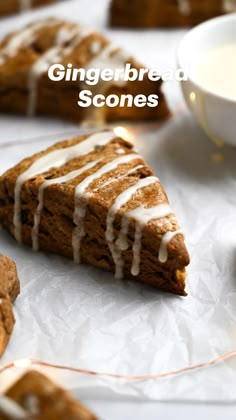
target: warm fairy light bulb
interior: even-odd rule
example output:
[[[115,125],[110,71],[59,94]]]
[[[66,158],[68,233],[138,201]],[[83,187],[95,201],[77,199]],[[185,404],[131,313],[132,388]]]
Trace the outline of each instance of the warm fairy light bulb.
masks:
[[[122,138],[128,141],[132,141],[133,135],[132,137],[131,131],[126,128],[121,126],[118,126],[114,128],[114,131],[117,136]]]
[[[191,92],[189,98],[190,96],[190,101],[193,103],[195,103],[196,99],[196,95],[195,92]]]
[[[30,359],[20,359],[15,361],[14,362],[14,366],[17,367],[21,368],[25,368],[29,367],[32,363]]]

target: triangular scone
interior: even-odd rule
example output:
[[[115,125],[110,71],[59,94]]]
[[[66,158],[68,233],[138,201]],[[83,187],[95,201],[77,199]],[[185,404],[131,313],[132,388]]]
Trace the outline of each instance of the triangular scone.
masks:
[[[30,245],[36,250],[40,249],[74,258],[76,262],[85,262],[115,272],[118,278],[129,278],[149,284],[180,295],[185,295],[185,267],[190,261],[184,242],[184,238],[158,177],[153,176],[153,172],[140,155],[135,152],[132,144],[117,136],[112,132],[104,131],[95,134],[79,137],[59,143],[43,152],[26,159],[0,177],[0,223],[20,242]]]
[[[134,0],[130,2],[123,0],[111,0],[110,17],[111,26],[118,27],[129,27],[133,28],[144,27],[158,27],[189,26],[196,25],[204,21],[223,14],[236,11],[236,5],[235,0],[210,0],[204,1],[194,0],[171,0],[166,1],[160,0]]]
[[[101,123],[105,121],[112,121],[121,119],[134,120],[162,119],[168,116],[169,112],[163,95],[161,91],[161,81],[149,81],[146,73],[143,81],[133,81],[125,82],[121,80],[106,82],[99,80],[97,85],[88,85],[83,81],[51,81],[48,75],[48,70],[52,64],[61,64],[66,70],[68,64],[72,64],[72,69],[109,69],[113,71],[124,68],[126,63],[130,63],[132,67],[139,69],[143,67],[129,55],[102,35],[87,27],[73,23],[65,22],[58,19],[51,18],[34,23],[18,31],[11,34],[0,43],[0,112],[29,114],[27,115],[41,114],[50,115],[76,121],[88,120],[94,123]],[[136,96],[142,94],[147,97],[154,94],[159,96],[159,104],[155,107],[144,106],[140,107],[135,106],[127,107],[127,100],[124,107],[95,107],[91,106],[87,108],[78,106],[79,94],[81,90],[90,90],[93,96],[100,94],[108,95],[113,94],[120,96],[124,94]],[[62,69],[60,74],[64,74]]]

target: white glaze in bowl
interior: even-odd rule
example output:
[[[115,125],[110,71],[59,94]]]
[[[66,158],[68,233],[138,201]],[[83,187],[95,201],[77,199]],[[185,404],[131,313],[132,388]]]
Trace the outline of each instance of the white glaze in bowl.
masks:
[[[178,65],[186,71],[188,75],[188,80],[181,82],[184,96],[188,105],[209,137],[219,144],[223,142],[236,146],[236,98],[230,98],[222,94],[217,93],[203,85],[198,81],[194,70],[201,60],[204,54],[216,47],[236,42],[236,13],[210,20],[199,25],[187,33],[181,42],[178,49]],[[222,76],[227,78],[227,68]],[[235,84],[236,82],[236,74],[235,76]]]

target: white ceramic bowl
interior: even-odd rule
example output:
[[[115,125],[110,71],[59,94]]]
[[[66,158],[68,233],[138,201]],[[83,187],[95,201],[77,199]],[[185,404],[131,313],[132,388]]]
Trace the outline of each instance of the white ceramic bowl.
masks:
[[[218,142],[222,141],[230,144],[236,146],[236,99],[231,99],[207,89],[199,84],[194,76],[193,69],[201,59],[203,54],[205,54],[211,49],[229,43],[236,42],[236,13],[210,20],[199,25],[187,33],[181,42],[178,51],[178,66],[184,69],[188,75],[188,80],[181,82],[185,99],[188,105],[209,137],[213,140]],[[235,84],[236,82],[236,74],[235,76]]]

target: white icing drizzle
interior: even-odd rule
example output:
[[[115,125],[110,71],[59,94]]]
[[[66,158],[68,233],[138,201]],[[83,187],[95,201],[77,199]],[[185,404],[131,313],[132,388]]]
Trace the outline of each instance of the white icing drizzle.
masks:
[[[130,220],[126,215],[122,217],[121,224],[121,228],[118,237],[116,241],[116,246],[122,251],[124,251],[128,249],[129,248],[128,237],[127,238],[128,232],[130,221]]]
[[[179,10],[182,15],[189,15],[191,12],[191,7],[190,0],[178,0],[178,6]]]
[[[116,215],[120,208],[129,202],[133,195],[137,193],[139,189],[141,189],[151,185],[159,181],[159,179],[153,176],[150,176],[137,181],[135,184],[124,191],[119,195],[118,195],[113,204],[110,208],[107,215],[107,223],[106,238],[116,266],[115,275],[116,278],[123,278],[123,265],[124,265],[122,257],[121,248],[119,247],[119,243],[114,244],[114,236],[113,225]]]
[[[75,192],[75,208],[73,220],[76,226],[74,230],[73,237],[73,243],[72,241],[74,258],[75,262],[80,263],[80,249],[81,239],[85,236],[84,225],[84,219],[86,214],[87,200],[91,193],[86,192],[87,188],[96,180],[103,176],[103,175],[116,169],[119,165],[128,163],[133,160],[142,158],[137,154],[129,154],[124,156],[119,157],[108,163],[103,166],[94,173],[86,178],[76,187]]]
[[[132,250],[133,248],[133,258],[131,270],[131,274],[134,276],[138,275],[140,271],[140,255],[141,251],[143,230],[144,226],[150,222],[150,221],[159,219],[164,218],[168,216],[174,212],[168,204],[162,204],[149,208],[144,208],[142,205],[133,210],[127,213],[126,217],[130,218],[134,218],[136,223],[135,230],[135,236],[133,245]]]
[[[120,148],[119,148],[117,149],[116,150],[116,154],[124,154],[125,153],[124,149]]]
[[[91,68],[95,68],[104,69],[108,67],[113,69],[114,70],[123,66],[125,61],[128,57],[131,54],[128,54],[123,50],[113,43],[108,43],[100,52],[97,56],[92,59],[86,66],[85,69]],[[120,82],[122,83],[126,83],[121,79]],[[118,83],[113,81],[112,81],[114,83]]]
[[[20,9],[22,12],[25,11],[30,10],[32,6],[32,0],[19,0],[20,5]]]
[[[62,60],[67,55],[71,53],[75,47],[79,45],[82,41],[94,32],[91,28],[84,26],[77,26],[79,27],[69,29],[62,27],[59,31],[55,41],[55,45],[51,48],[36,61],[32,67],[29,76],[28,89],[29,87],[29,98],[27,111],[28,115],[34,115],[36,110],[37,102],[37,88],[39,79],[48,69],[51,65]],[[90,68],[95,68],[104,69],[108,67],[115,69],[123,66],[128,57],[127,53],[117,47],[117,45],[110,43],[101,50],[97,44],[93,43],[92,46],[93,54],[98,54],[89,61],[85,67],[85,72]],[[104,82],[100,81],[96,86],[89,87],[94,94],[98,91],[101,93],[112,84],[122,86],[127,83],[120,77],[119,81]],[[96,108],[94,110],[94,115],[90,115],[92,120],[98,121],[102,111]],[[64,43],[71,41],[70,45],[63,49]]]
[[[53,47],[46,51],[39,59],[35,61],[29,73],[28,84],[29,96],[27,110],[27,115],[34,115],[37,107],[38,86],[38,82],[40,78],[48,69],[51,65],[61,61],[66,56],[72,52],[85,38],[94,33],[94,30],[86,26],[83,25],[74,27],[60,27],[57,35]],[[99,41],[94,41],[90,47],[91,53],[95,56],[85,65],[85,70],[92,68],[104,69],[108,67],[113,69],[122,68],[130,55],[126,53],[113,43],[108,43],[103,49]],[[35,35],[41,28],[61,23],[56,19],[47,19],[47,20],[39,22],[27,27],[23,30],[18,31],[9,41],[5,48],[0,51],[0,64],[4,63],[5,59],[16,55],[20,48],[29,45],[34,41]],[[126,84],[121,75],[119,81],[104,82],[100,80],[97,86],[90,87],[94,95],[98,92],[103,93],[112,85],[124,86]],[[91,121],[99,123],[100,118],[103,123],[103,110],[94,107],[92,111],[89,108],[90,117]],[[27,2],[30,0],[22,0],[22,2]]]
[[[34,217],[34,226],[32,232],[32,239],[33,249],[34,251],[38,251],[39,247],[38,237],[40,221],[41,219],[41,213],[43,209],[44,203],[44,193],[45,189],[53,185],[62,184],[63,184],[77,177],[86,171],[92,168],[99,163],[99,159],[88,163],[79,169],[77,170],[72,171],[61,177],[59,177],[54,179],[46,180],[40,187],[38,193],[38,206],[35,212]]]
[[[0,414],[1,412],[6,415],[10,418],[15,420],[22,419],[22,420],[25,419],[26,420],[28,418],[28,414],[27,413],[21,406],[11,399],[6,396],[2,395],[0,397]]]
[[[35,35],[36,35],[37,31],[43,28],[55,25],[58,21],[52,18],[47,20],[38,22],[26,27],[22,30],[17,31],[10,39],[5,47],[0,50],[0,64],[3,64],[7,58],[13,57],[17,54],[20,49],[29,45],[33,43]]]
[[[67,55],[79,44],[81,43],[83,39],[89,36],[93,32],[90,28],[82,26],[81,27],[77,27],[67,28],[63,27],[59,29],[55,42],[54,46],[45,52],[33,65],[29,74],[28,86],[29,92],[29,96],[27,114],[31,116],[35,114],[37,104],[38,88],[38,81],[41,76],[48,71],[48,68],[53,64],[59,62]],[[68,42],[72,44],[63,49],[63,46]]]
[[[222,0],[222,7],[224,12],[227,13],[231,13],[236,11],[236,1],[234,0]]]
[[[175,236],[179,234],[183,234],[181,230],[176,230],[178,231],[170,231],[165,233],[162,238],[159,250],[159,260],[161,263],[165,263],[168,259],[168,251],[167,247],[169,243]]]
[[[151,176],[141,179],[140,179],[133,185],[124,191],[119,195],[118,195],[113,204],[110,208],[108,212],[107,219],[107,226],[106,235],[107,241],[112,242],[114,239],[113,224],[117,213],[119,209],[127,203],[138,190],[146,187],[149,186],[154,183],[159,182],[158,178],[154,177],[155,176]]]
[[[90,52],[94,55],[99,54],[100,51],[102,47],[100,42],[99,41],[95,41],[91,43],[90,48]]]
[[[98,68],[102,70],[108,68],[114,70],[124,68],[124,66],[130,56],[130,54],[121,49],[114,43],[109,43],[102,49],[98,55],[88,62],[85,68],[86,72],[90,68]],[[99,80],[99,82],[95,85],[90,86],[90,89],[94,96],[97,94],[105,94],[108,89],[112,86],[117,86],[121,87],[126,85],[127,82],[124,79],[121,73],[118,80],[105,81]],[[86,120],[88,125],[93,125],[95,121],[96,125],[103,125],[105,118],[105,108],[89,107],[87,110],[87,114]],[[86,84],[82,84],[83,87],[86,88]]]
[[[136,172],[137,170],[142,168],[144,166],[141,164],[139,165],[138,165],[133,168],[132,168],[126,172],[122,175],[117,178],[111,179],[110,179],[106,181],[100,185],[99,186],[96,190],[97,191],[98,191],[105,188],[107,186],[111,184],[119,181],[127,177],[131,174]]]
[[[20,242],[22,241],[21,234],[21,190],[24,183],[35,176],[43,173],[47,171],[53,167],[56,168],[61,166],[65,164],[71,160],[79,156],[85,155],[93,150],[98,145],[102,146],[107,144],[111,141],[116,137],[114,133],[108,131],[94,134],[90,136],[83,141],[67,148],[57,149],[39,158],[24,172],[17,178],[15,185],[14,198],[15,198],[14,211],[13,223],[14,227],[14,234],[17,241]]]
[[[39,398],[37,395],[33,394],[27,394],[24,399],[24,406],[26,407],[28,414],[29,412],[28,419],[29,419],[32,417],[36,417],[40,415],[40,403]],[[45,386],[44,389],[45,391]]]
[[[87,70],[90,68],[95,68],[104,69],[108,68],[114,71],[119,68],[122,68],[130,55],[113,43],[109,43],[101,50],[99,54],[95,57],[86,65],[85,70]],[[96,92],[103,93],[108,89],[110,85],[124,86],[127,82],[123,80],[122,74],[119,79],[120,80],[108,82],[101,81],[96,85],[90,86],[90,88],[95,95]]]
[[[68,55],[72,52],[73,52],[74,48],[78,47],[81,42],[88,37],[93,34],[94,34],[94,29],[93,29],[88,26],[82,25],[74,27],[70,30],[68,35],[71,34],[71,37],[72,39],[70,43],[62,52],[62,57],[64,57]]]

